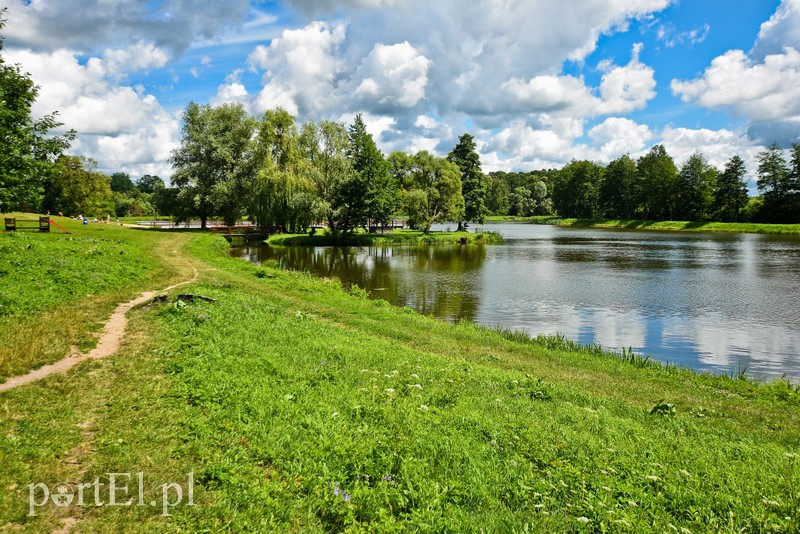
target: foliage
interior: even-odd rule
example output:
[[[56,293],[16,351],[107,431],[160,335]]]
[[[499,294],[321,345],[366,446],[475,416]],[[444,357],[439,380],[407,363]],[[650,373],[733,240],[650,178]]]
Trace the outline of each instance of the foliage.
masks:
[[[800,144],[792,144],[791,167],[786,161],[783,151],[776,143],[757,155],[758,165],[758,188],[762,192],[764,204],[762,217],[770,222],[795,222],[800,220]]]
[[[130,193],[135,187],[129,175],[123,172],[115,172],[110,177],[110,182],[111,190],[116,193]]]
[[[637,180],[637,171],[636,164],[627,154],[610,162],[605,171],[604,178],[599,191],[599,201],[602,214],[607,217],[617,217],[628,218],[633,216],[636,210]]]
[[[53,135],[49,133],[62,126],[55,113],[36,119],[31,115],[31,108],[37,97],[39,89],[19,65],[8,65],[0,54],[0,213],[15,210],[39,210],[44,192],[45,183],[53,170],[54,163],[61,153],[68,148],[75,135],[73,129],[61,135]],[[7,8],[0,9],[0,31],[5,25]],[[5,42],[0,35],[0,52]]]
[[[488,210],[485,204],[486,192],[485,177],[481,169],[480,159],[477,152],[473,136],[466,133],[459,137],[459,141],[455,148],[448,154],[447,159],[458,166],[461,172],[462,195],[464,200],[464,220],[473,222],[483,223]],[[463,221],[457,221],[460,228]]]
[[[422,230],[425,234],[429,232],[432,224],[438,222],[463,220],[464,202],[461,192],[460,169],[454,164],[442,158],[437,158],[426,151],[422,151],[412,156],[395,153],[391,159],[392,168],[398,182],[403,184],[405,190],[404,207],[408,217],[407,222],[411,228]]]
[[[302,230],[307,227],[313,217],[309,209],[308,194],[313,188],[313,183],[305,169],[305,163],[302,159],[295,120],[286,110],[279,108],[275,110],[268,110],[258,126],[256,153],[258,170],[255,183],[255,192],[251,209],[257,222],[262,225],[282,227],[290,231]]]
[[[137,180],[135,186],[139,191],[143,193],[152,194],[156,189],[165,187],[165,183],[160,177],[147,174],[145,174]]]
[[[390,220],[397,206],[398,199],[397,188],[389,171],[389,166],[383,155],[377,147],[371,135],[367,131],[361,115],[357,114],[348,131],[348,144],[346,153],[354,174],[353,179],[344,181],[335,197],[337,207],[342,210],[347,222],[345,230],[365,225],[370,220],[383,223]]]
[[[592,218],[598,215],[600,210],[599,202],[599,192],[603,177],[604,171],[603,167],[590,161],[573,161],[567,165],[556,175],[553,191],[553,204],[558,213],[571,213],[578,217]]]
[[[711,206],[718,173],[716,169],[711,166],[700,153],[695,153],[682,165],[678,175],[677,186],[679,190],[678,197],[678,204],[675,210],[675,217],[679,220],[703,221],[711,219]]]
[[[677,169],[673,160],[663,145],[656,145],[645,155],[637,160],[637,167],[639,187],[636,191],[639,197],[639,212],[649,219],[664,220],[673,220],[676,206],[678,202],[678,194]]]
[[[744,179],[746,172],[744,162],[738,155],[734,155],[727,163],[724,170],[718,177],[713,193],[712,213],[714,219],[723,222],[736,222],[742,219],[743,212],[748,202],[747,185]]]
[[[172,152],[171,163],[176,170],[172,182],[187,193],[178,198],[185,202],[190,202],[192,213],[201,219],[201,226],[205,228],[208,217],[219,213],[228,224],[232,224],[244,214],[243,198],[250,198],[248,179],[254,171],[255,157],[251,141],[256,128],[255,121],[247,116],[243,106],[230,104],[217,107],[201,106],[192,102],[188,104],[183,114],[182,138],[181,146]]]
[[[115,212],[109,177],[96,171],[97,164],[93,160],[75,156],[62,156],[56,161],[54,170],[50,179],[46,184],[44,200],[44,208],[54,213],[60,212],[72,216],[77,215],[105,217]]]

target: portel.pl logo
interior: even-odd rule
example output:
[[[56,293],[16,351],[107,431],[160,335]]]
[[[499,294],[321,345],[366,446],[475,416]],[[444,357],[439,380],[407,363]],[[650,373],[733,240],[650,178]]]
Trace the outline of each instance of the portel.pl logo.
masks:
[[[157,498],[145,499],[144,472],[132,473],[107,473],[108,482],[101,482],[99,477],[92,482],[72,483],[59,483],[48,486],[44,483],[29,483],[29,516],[37,516],[37,508],[51,504],[58,507],[79,506],[160,506],[163,516],[169,516],[171,509],[185,502],[189,506],[194,506],[194,479],[193,472],[188,472],[185,486],[177,482],[170,482],[157,486],[161,492],[148,492],[148,496],[156,494]]]

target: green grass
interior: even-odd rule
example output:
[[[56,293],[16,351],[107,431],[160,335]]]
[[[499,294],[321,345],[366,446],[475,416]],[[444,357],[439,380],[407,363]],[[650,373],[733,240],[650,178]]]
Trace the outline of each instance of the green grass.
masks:
[[[502,237],[494,232],[469,233],[465,232],[431,232],[427,234],[414,230],[396,230],[391,233],[381,234],[357,233],[338,240],[329,235],[283,234],[274,235],[267,240],[268,244],[275,246],[292,246],[296,245],[309,246],[382,246],[405,245],[456,244],[460,243],[462,239],[466,239],[468,243],[496,244],[502,242]]]
[[[116,225],[83,224],[56,216],[54,221],[73,233],[67,235],[53,226],[50,233],[22,231],[0,233],[0,337],[5,341],[0,347],[0,381],[61,358],[74,346],[80,349],[93,346],[95,333],[117,304],[134,296],[142,290],[164,281],[176,274],[168,264],[157,258],[159,249],[175,241],[175,237],[159,241],[144,233],[127,230]],[[36,215],[14,214],[19,218],[33,219]]]
[[[740,233],[787,234],[794,235],[800,234],[800,224],[731,223],[713,222],[667,221],[631,220],[569,218],[550,216],[521,217],[507,216],[492,216],[487,218],[487,222],[522,222],[563,226],[599,228],[620,228],[671,231],[721,232]]]
[[[32,532],[53,530],[67,519],[76,520],[75,531],[125,531],[478,532],[664,532],[685,529],[695,532],[796,532],[800,527],[800,391],[783,381],[764,384],[655,365],[629,354],[615,355],[555,338],[532,338],[464,323],[454,325],[344,292],[338,281],[256,266],[226,256],[223,239],[193,233],[184,249],[205,274],[199,283],[180,291],[208,296],[216,302],[155,304],[134,311],[126,344],[118,355],[0,395],[0,486],[8,491],[0,503],[0,525]],[[108,472],[141,472],[150,483],[146,500],[158,498],[152,487],[167,482],[185,483],[189,470],[195,476],[195,506],[178,505],[164,518],[159,507],[41,507],[36,517],[27,517],[27,483],[108,480]],[[164,239],[164,233],[142,232],[147,238]]]

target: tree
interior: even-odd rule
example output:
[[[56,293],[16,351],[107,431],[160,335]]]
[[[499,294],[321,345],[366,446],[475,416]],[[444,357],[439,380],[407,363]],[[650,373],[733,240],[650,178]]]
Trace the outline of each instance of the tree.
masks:
[[[35,120],[31,115],[31,108],[38,95],[39,88],[33,82],[28,74],[23,73],[19,65],[8,65],[0,54],[0,212],[13,210],[36,211],[40,208],[46,182],[53,173],[55,160],[69,147],[76,134],[71,130],[61,135],[50,135],[51,131],[64,125],[56,120],[56,112]],[[1,8],[0,13],[0,31],[5,25],[7,8]],[[0,52],[5,42],[0,35]]]
[[[352,168],[356,175],[355,179],[344,183],[337,196],[337,205],[344,209],[352,227],[366,225],[367,219],[384,223],[391,219],[398,205],[397,186],[392,178],[387,162],[375,143],[372,135],[367,132],[362,116],[358,113],[348,131],[349,140],[347,154]]]
[[[305,208],[306,202],[300,199],[307,199],[307,194],[314,189],[303,159],[298,142],[298,134],[294,117],[282,108],[266,111],[259,124],[257,138],[257,155],[258,169],[251,211],[259,224],[281,227],[298,231],[306,228],[314,215]]]
[[[486,207],[486,181],[481,169],[480,157],[475,150],[476,146],[472,135],[466,133],[459,137],[459,142],[447,157],[448,161],[456,164],[461,172],[462,194],[465,206],[464,215],[465,221],[483,223],[488,211]],[[458,232],[463,229],[463,221],[458,221]]]
[[[672,157],[668,155],[663,145],[655,145],[649,153],[638,159],[637,166],[639,181],[637,189],[638,203],[641,214],[646,218],[660,220],[672,220],[678,199],[677,176],[677,168]]]
[[[147,174],[145,174],[137,180],[135,186],[140,192],[148,194],[152,194],[157,188],[161,187],[161,188],[165,187],[165,183],[160,177]]]
[[[127,173],[121,172],[116,172],[111,175],[111,190],[116,193],[127,193],[131,191],[135,187],[130,177]]]
[[[635,192],[637,177],[636,163],[627,154],[610,162],[606,168],[603,182],[600,187],[599,198],[601,212],[604,217],[629,219],[633,217],[636,209]]]
[[[404,201],[409,225],[428,234],[433,223],[438,222],[463,220],[464,204],[460,179],[461,172],[458,166],[445,159],[435,157],[426,151],[422,151],[409,158],[395,157],[395,168],[400,168],[405,163],[405,184],[407,189]]]
[[[677,178],[678,201],[675,211],[676,217],[681,220],[698,221],[708,220],[711,215],[711,206],[713,198],[713,190],[717,180],[718,171],[706,161],[700,152],[693,154],[682,166]]]
[[[793,177],[793,171],[787,163],[782,149],[777,144],[773,144],[757,155],[758,167],[758,188],[762,193],[764,203],[763,208],[763,216],[768,222],[785,223],[794,222],[800,220],[799,200],[800,190]],[[793,145],[793,160],[797,158],[798,145]]]
[[[183,121],[181,146],[173,151],[170,160],[176,170],[172,181],[183,190],[179,197],[182,202],[188,203],[191,212],[201,220],[201,227],[205,229],[209,216],[220,214],[227,224],[233,224],[244,212],[252,192],[252,178],[255,160],[252,141],[256,125],[255,121],[248,116],[241,104],[226,104],[219,107],[201,106],[191,101],[187,106],[182,117]],[[156,177],[148,177],[145,187]]]
[[[509,200],[510,190],[507,182],[494,173],[490,173],[486,179],[486,207],[490,214],[499,215],[508,215],[510,206]]]
[[[553,190],[553,202],[555,210],[562,216],[567,217],[593,218],[599,215],[599,191],[603,178],[604,168],[596,163],[585,160],[573,160],[562,169],[557,175]]]
[[[747,183],[743,180],[746,173],[744,161],[738,155],[734,155],[727,163],[724,170],[718,178],[713,193],[712,210],[714,219],[723,222],[736,222],[740,220],[743,211],[748,203]]]
[[[329,121],[322,121],[318,124],[310,122],[303,125],[300,136],[300,148],[304,159],[310,163],[309,173],[314,184],[314,190],[317,196],[317,201],[313,208],[314,213],[327,221],[329,231],[337,237],[342,229],[343,211],[337,202],[341,197],[338,191],[355,177],[347,152],[349,139],[347,127],[341,123]]]
[[[79,214],[97,216],[111,215],[114,210],[109,177],[97,171],[97,165],[94,160],[73,156],[61,156],[55,163],[54,172],[48,184],[44,201],[47,210],[69,214]]]

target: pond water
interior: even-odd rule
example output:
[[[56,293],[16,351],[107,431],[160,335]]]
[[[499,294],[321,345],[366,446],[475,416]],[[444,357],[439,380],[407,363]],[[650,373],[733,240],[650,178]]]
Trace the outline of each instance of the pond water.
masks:
[[[761,379],[786,375],[791,381],[800,382],[800,238],[751,234],[693,233],[584,229],[522,224],[488,224],[475,228],[499,232],[506,239],[502,245],[369,247],[235,247],[231,253],[257,263],[271,259],[288,268],[341,279],[345,284],[356,284],[368,290],[372,296],[450,321],[465,319],[487,325],[499,325],[534,335],[558,333],[581,343],[597,343],[609,349],[631,348],[638,353],[700,370],[727,373],[746,369],[748,375]]]

